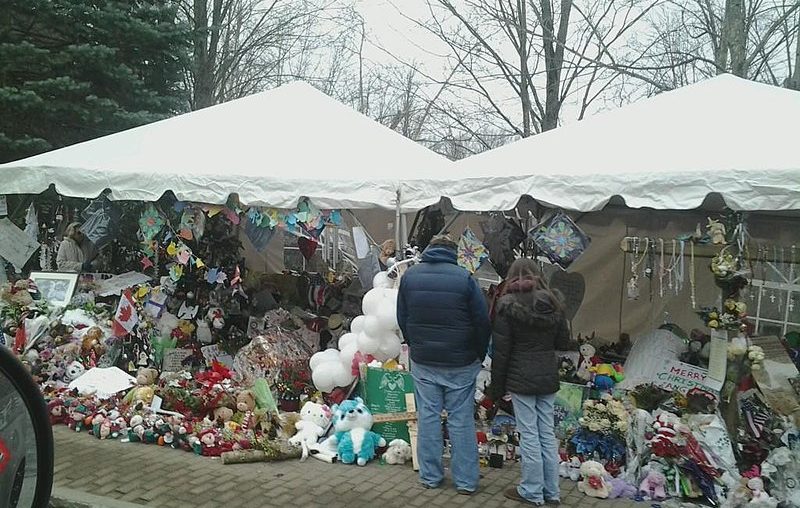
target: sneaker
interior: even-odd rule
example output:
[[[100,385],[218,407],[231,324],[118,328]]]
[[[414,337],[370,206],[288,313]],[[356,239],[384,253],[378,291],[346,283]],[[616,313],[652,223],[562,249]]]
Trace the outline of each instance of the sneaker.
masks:
[[[431,485],[426,483],[420,482],[420,485],[425,489],[435,489],[439,488],[440,485]]]
[[[545,502],[546,505],[558,506],[562,503],[560,503],[560,499],[547,499]]]
[[[472,491],[465,489],[457,489],[457,493],[461,495],[470,496],[476,493],[476,491]]]
[[[530,505],[537,506],[542,506],[545,504],[542,502],[536,502],[528,500],[522,497],[515,486],[504,491],[504,497],[516,501]]]

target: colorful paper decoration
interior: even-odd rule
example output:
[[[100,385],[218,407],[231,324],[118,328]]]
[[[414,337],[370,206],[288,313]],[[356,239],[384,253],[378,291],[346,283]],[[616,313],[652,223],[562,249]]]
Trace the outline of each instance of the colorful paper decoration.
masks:
[[[158,234],[162,229],[165,223],[165,222],[154,205],[149,204],[142,213],[139,222],[140,230],[141,230],[146,244],[149,244]]]
[[[552,217],[533,228],[529,233],[532,240],[547,258],[552,262],[566,269],[589,247],[590,239],[574,222],[567,214],[560,210]]]
[[[489,256],[488,252],[484,245],[478,240],[474,232],[467,226],[459,241],[457,256],[458,264],[469,271],[471,273],[475,273]]]

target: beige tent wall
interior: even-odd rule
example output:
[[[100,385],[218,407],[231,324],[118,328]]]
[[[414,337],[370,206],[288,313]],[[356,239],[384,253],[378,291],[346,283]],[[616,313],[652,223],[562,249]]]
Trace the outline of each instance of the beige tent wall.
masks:
[[[630,277],[631,255],[620,250],[620,242],[626,236],[664,238],[668,254],[665,259],[668,263],[672,238],[694,231],[699,222],[704,229],[709,216],[718,218],[719,212],[641,210],[618,207],[609,207],[602,211],[583,214],[572,214],[580,226],[592,239],[591,247],[569,269],[583,275],[586,283],[586,291],[583,304],[573,322],[574,333],[595,334],[599,337],[613,342],[623,332],[636,336],[659,326],[668,320],[687,330],[703,325],[691,306],[689,275],[691,268],[688,245],[684,262],[685,278],[683,290],[678,294],[666,290],[663,298],[659,297],[657,275],[652,282],[654,298],[650,299],[650,281],[640,277],[641,294],[638,300],[627,300],[626,284]],[[787,248],[800,243],[800,218],[749,214],[748,219],[748,230],[755,243]],[[283,267],[283,235],[276,235],[264,253],[255,253],[248,239],[242,239],[250,268],[265,267],[268,272],[282,271]],[[377,243],[394,237],[395,215],[391,210],[367,210],[354,213]],[[695,257],[696,299],[698,306],[718,304],[719,292],[709,268],[710,258]],[[481,224],[487,217],[476,214],[464,213],[453,222],[449,230],[455,238],[468,226],[482,239]],[[405,214],[409,229],[413,223],[414,214]],[[493,274],[493,269],[483,270],[489,279]]]

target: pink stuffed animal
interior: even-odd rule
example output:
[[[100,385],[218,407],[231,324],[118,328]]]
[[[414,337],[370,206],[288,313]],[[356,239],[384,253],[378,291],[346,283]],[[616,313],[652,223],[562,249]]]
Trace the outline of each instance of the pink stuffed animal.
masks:
[[[650,470],[641,483],[639,489],[639,493],[645,496],[649,496],[652,500],[661,500],[666,499],[667,495],[665,490],[666,482],[666,478],[662,472],[654,469]]]

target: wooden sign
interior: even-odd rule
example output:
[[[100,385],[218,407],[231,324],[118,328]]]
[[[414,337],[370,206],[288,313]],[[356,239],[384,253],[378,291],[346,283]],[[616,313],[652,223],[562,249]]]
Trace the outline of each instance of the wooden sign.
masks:
[[[585,281],[582,274],[574,272],[571,273],[561,270],[554,272],[550,279],[550,285],[551,289],[557,290],[564,296],[565,312],[566,318],[571,321],[577,313],[583,301],[585,293]]]

